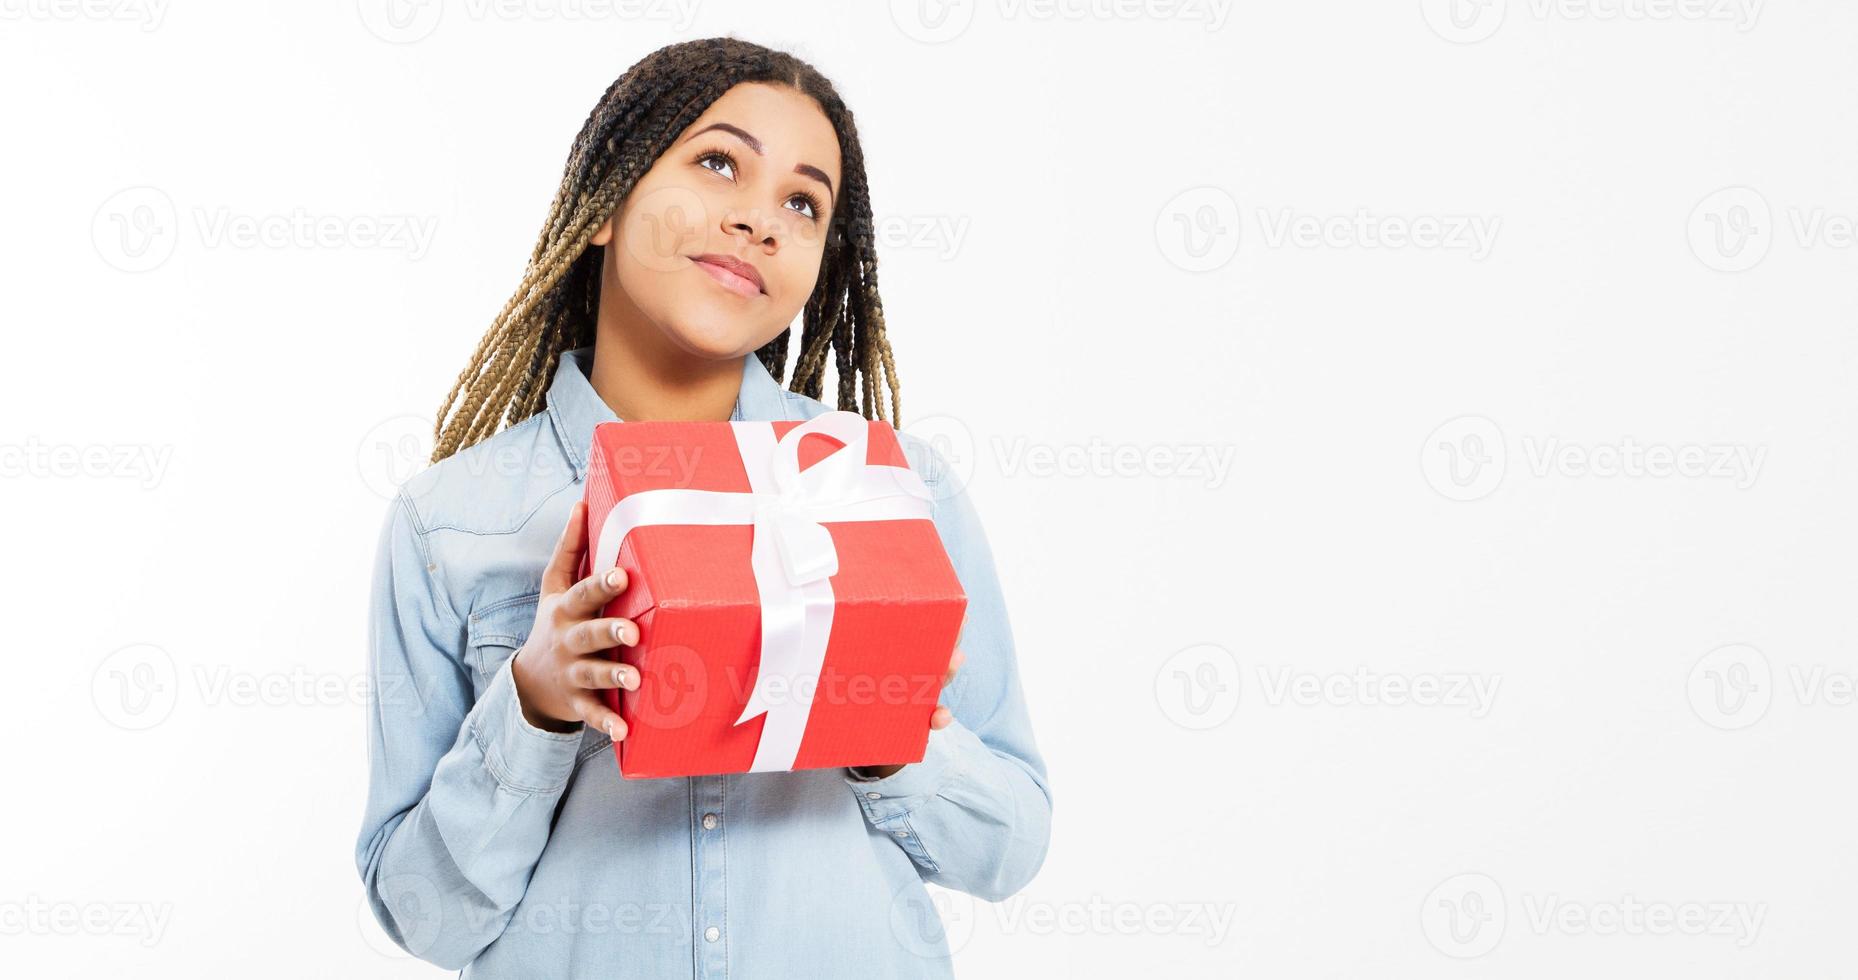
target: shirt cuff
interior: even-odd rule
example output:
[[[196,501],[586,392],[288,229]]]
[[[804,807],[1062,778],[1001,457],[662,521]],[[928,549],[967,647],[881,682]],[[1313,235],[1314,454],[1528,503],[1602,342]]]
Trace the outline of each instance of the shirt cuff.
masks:
[[[848,768],[844,779],[854,791],[868,818],[875,824],[885,823],[907,814],[938,794],[942,788],[961,773],[963,752],[971,747],[984,748],[975,735],[957,720],[945,728],[930,733],[922,761],[905,765],[897,772],[885,777],[870,779],[860,778]]]
[[[572,773],[584,725],[577,725],[573,732],[557,733],[535,727],[524,718],[512,674],[514,654],[497,669],[485,691],[470,712],[472,732],[484,756],[487,768],[500,785],[516,793],[560,793]]]

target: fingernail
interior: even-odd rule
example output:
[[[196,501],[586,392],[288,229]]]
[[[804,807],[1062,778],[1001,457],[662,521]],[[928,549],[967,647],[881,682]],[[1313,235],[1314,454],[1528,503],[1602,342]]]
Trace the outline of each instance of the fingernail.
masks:
[[[615,642],[624,643],[624,635],[623,624],[617,622],[612,625],[612,634]]]
[[[613,589],[617,589],[620,585],[622,571],[616,568],[607,571],[604,580],[607,587]]]
[[[614,737],[613,729],[614,725],[613,721],[609,719],[605,727],[606,732],[610,739]]]
[[[622,683],[624,672],[622,667],[615,667],[612,671],[612,682],[617,685]]]

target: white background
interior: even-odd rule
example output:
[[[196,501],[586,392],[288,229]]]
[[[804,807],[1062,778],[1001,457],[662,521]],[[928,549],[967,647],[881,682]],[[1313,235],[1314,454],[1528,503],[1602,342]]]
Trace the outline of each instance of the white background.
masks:
[[[1027,693],[1056,796],[1054,843],[1038,880],[999,906],[943,896],[962,976],[1837,976],[1849,971],[1853,891],[1854,464],[1857,8],[1840,3],[1666,0],[1351,3],[722,3],[605,8],[544,0],[387,7],[380,3],[73,6],[0,0],[0,215],[7,351],[0,359],[8,801],[0,843],[0,958],[12,976],[434,976],[371,924],[352,857],[365,784],[365,601],[385,495],[425,457],[431,414],[520,277],[575,133],[603,89],[635,59],[671,40],[729,33],[796,51],[833,78],[858,116],[884,241],[880,278],[910,426],[939,441],[970,477],[1007,589]]]

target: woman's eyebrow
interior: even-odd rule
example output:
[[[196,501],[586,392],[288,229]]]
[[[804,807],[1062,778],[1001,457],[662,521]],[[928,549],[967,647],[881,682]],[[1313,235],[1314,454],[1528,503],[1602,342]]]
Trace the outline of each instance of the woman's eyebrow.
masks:
[[[736,136],[758,155],[765,155],[764,147],[756,137],[741,128],[725,122],[715,122],[689,135],[683,142],[687,142],[697,136],[712,130],[722,130]],[[809,164],[802,163],[796,165],[794,169],[795,173],[810,177],[824,184],[830,196],[834,193],[831,180],[822,170]]]

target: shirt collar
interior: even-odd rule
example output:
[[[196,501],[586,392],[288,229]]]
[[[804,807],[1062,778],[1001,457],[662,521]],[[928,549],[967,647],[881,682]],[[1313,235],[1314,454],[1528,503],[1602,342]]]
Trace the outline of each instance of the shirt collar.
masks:
[[[586,455],[595,425],[620,419],[591,385],[590,374],[594,349],[588,346],[563,352],[546,396],[547,410],[577,479],[584,479],[587,465]],[[743,355],[741,386],[731,416],[733,422],[790,419],[785,393],[756,355]]]

